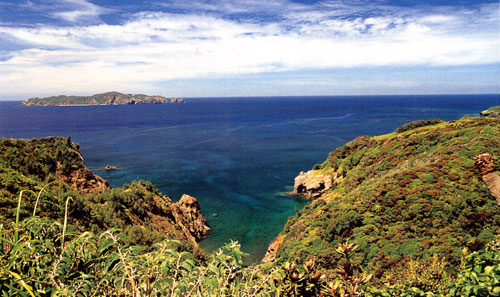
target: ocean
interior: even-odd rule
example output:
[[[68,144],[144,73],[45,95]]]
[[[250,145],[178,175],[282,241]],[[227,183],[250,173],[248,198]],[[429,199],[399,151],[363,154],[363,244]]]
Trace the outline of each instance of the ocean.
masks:
[[[88,168],[109,181],[114,188],[135,180],[149,180],[166,195],[176,201],[185,193],[197,198],[204,214],[213,230],[200,244],[210,252],[233,239],[239,241],[247,254],[246,263],[257,262],[262,258],[268,245],[283,227],[288,217],[293,215],[308,202],[300,197],[288,196],[286,192],[292,190],[295,176],[301,171],[306,171],[326,159],[330,151],[361,135],[375,135],[391,132],[401,125],[415,120],[434,119],[454,120],[466,115],[475,115],[493,105],[499,105],[499,95],[435,95],[431,96],[349,96],[315,97],[213,98],[186,98],[186,104],[110,106],[36,107],[21,107],[18,102],[0,102],[0,137],[31,138],[50,136],[70,137],[79,144]],[[118,167],[116,171],[103,171],[106,164]]]

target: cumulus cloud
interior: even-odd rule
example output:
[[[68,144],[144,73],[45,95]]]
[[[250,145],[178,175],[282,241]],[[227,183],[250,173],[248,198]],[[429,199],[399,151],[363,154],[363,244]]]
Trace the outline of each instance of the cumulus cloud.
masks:
[[[4,94],[15,94],[17,89],[40,94],[40,90],[55,90],[90,93],[95,90],[126,89],[154,90],[151,83],[183,78],[197,78],[215,75],[229,76],[253,73],[396,65],[459,65],[499,63],[498,12],[496,5],[489,5],[476,8],[439,8],[422,11],[415,9],[400,9],[377,6],[377,13],[367,13],[372,8],[331,2],[321,2],[321,7],[293,4],[281,0],[281,4],[286,8],[274,20],[236,19],[217,14],[148,12],[136,13],[120,25],[101,25],[57,27],[42,25],[31,27],[0,26],[0,33],[25,44],[29,48],[10,52],[8,58],[0,61],[0,80]],[[57,15],[71,22],[88,15],[97,16],[103,11],[93,4],[83,0],[64,0],[75,5],[78,9],[61,12]],[[256,1],[245,0],[243,6],[213,6],[208,2],[199,4],[199,8],[208,11],[217,9],[233,13],[261,9]]]

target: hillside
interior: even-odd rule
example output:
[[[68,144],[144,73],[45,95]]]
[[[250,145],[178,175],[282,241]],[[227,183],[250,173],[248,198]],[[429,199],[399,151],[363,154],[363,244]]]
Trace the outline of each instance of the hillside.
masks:
[[[302,173],[295,179],[295,192],[315,200],[289,220],[283,230],[270,247],[264,262],[282,263],[286,261],[304,262],[308,257],[314,257],[319,265],[328,273],[333,273],[336,262],[342,257],[336,251],[337,245],[347,241],[358,245],[361,251],[355,255],[355,262],[374,274],[375,282],[390,278],[411,259],[432,260],[433,255],[446,258],[448,271],[457,271],[464,246],[471,251],[478,250],[500,233],[500,206],[482,179],[483,173],[476,168],[474,157],[488,152],[492,157],[488,173],[498,176],[500,161],[500,119],[477,117],[465,117],[459,120],[450,122],[434,121],[420,121],[405,125],[390,134],[371,137],[366,136],[360,137],[333,151],[325,162],[306,173]]]
[[[73,143],[70,138],[49,138],[25,140],[2,138],[0,142],[0,222],[8,226],[14,219],[20,191],[24,191],[22,198],[21,218],[31,216],[36,204],[38,215],[58,220],[63,219],[65,202],[70,196],[69,221],[76,230],[92,230],[97,233],[110,228],[121,228],[131,243],[150,244],[166,238],[178,239],[194,244],[206,235],[210,229],[202,217],[198,203],[195,198],[185,194],[176,204],[168,197],[163,195],[148,182],[134,182],[121,188],[111,189],[107,182],[87,169],[77,144]]]
[[[500,106],[495,106],[481,112],[480,114],[481,116],[494,117],[500,118]]]
[[[122,105],[145,104],[179,103],[184,103],[183,99],[172,97],[170,100],[162,96],[150,96],[142,94],[124,94],[117,92],[106,92],[108,93],[97,94],[90,96],[69,96],[63,95],[41,98],[29,98],[22,102],[21,105],[26,106],[59,106],[82,105]]]

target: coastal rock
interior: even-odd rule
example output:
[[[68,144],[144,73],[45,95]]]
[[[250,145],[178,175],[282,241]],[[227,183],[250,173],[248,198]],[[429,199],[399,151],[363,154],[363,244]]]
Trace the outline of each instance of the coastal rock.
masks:
[[[500,114],[499,112],[486,110],[487,111],[483,111],[479,114],[481,115],[479,116],[490,117],[500,118]]]
[[[66,183],[72,187],[73,189],[85,194],[92,193],[102,193],[107,190],[111,188],[106,180],[95,174],[89,170],[87,168],[84,164],[84,160],[82,154],[78,151],[76,151],[81,162],[82,166],[80,167],[75,165],[69,172],[62,169],[62,165],[58,160],[55,174],[57,178],[61,181]]]
[[[500,206],[500,177],[495,170],[495,166],[493,157],[489,153],[479,155],[474,158],[476,167],[479,171],[481,175],[482,180],[483,180],[490,191],[491,195],[496,199],[498,205]]]
[[[76,170],[72,171],[69,175],[59,175],[59,179],[68,184],[74,189],[80,192],[85,194],[90,193],[102,193],[108,189],[111,189],[107,181],[91,172],[86,168]]]
[[[206,221],[202,215],[200,206],[196,198],[186,194],[184,194],[178,202],[174,204],[176,209],[173,211],[173,215],[177,224],[187,231],[196,241],[198,241],[205,237],[211,230]]]
[[[184,99],[173,97],[170,99],[170,103],[183,103],[185,102]]]
[[[294,190],[292,194],[302,195],[308,199],[315,199],[320,197],[324,193],[333,187],[335,183],[336,173],[323,173],[317,170],[311,170],[307,172],[300,172],[298,176],[295,179],[294,186]]]
[[[280,233],[269,245],[265,255],[261,262],[262,264],[274,262],[276,260],[278,249],[281,244],[283,241],[283,237]]]
[[[495,166],[493,157],[489,154],[488,153],[484,153],[479,155],[474,158],[476,168],[479,170],[481,175],[483,176],[495,171]]]

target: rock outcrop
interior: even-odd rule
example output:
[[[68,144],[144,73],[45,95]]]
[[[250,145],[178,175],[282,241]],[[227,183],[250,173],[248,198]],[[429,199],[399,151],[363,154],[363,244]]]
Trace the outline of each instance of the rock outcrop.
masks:
[[[328,173],[324,173],[317,170],[312,170],[305,172],[300,172],[298,176],[295,178],[294,187],[294,191],[290,194],[302,195],[308,199],[315,199],[320,197],[324,193],[330,189],[334,186],[337,175],[338,174],[330,172]]]
[[[188,241],[195,245],[208,234],[211,230],[206,221],[203,217],[201,211],[198,201],[194,197],[187,195],[183,195],[179,202],[174,203],[168,196],[154,195],[152,203],[148,203],[144,205],[145,208],[151,221],[151,226],[155,229],[165,234]]]
[[[495,170],[495,166],[493,157],[489,153],[479,155],[474,158],[476,167],[479,171],[482,179],[490,191],[491,195],[495,198],[500,207],[500,177]]]
[[[278,249],[281,244],[283,241],[283,235],[279,234],[269,245],[265,255],[261,262],[263,264],[267,263],[271,263],[275,261],[277,257]]]
[[[63,170],[61,162],[64,162],[64,160],[57,160],[57,163],[55,175],[59,180],[71,186],[75,190],[80,192],[84,194],[93,193],[102,193],[107,190],[111,188],[108,182],[99,176],[90,171],[84,164],[84,160],[82,154],[76,149],[76,153],[80,160],[79,164],[74,164],[69,172]]]
[[[86,168],[76,170],[72,171],[69,175],[59,175],[59,179],[68,184],[74,189],[80,192],[85,194],[90,193],[102,193],[107,190],[111,188],[106,180],[96,175],[90,171]]]
[[[170,99],[170,103],[183,103],[185,102],[184,99],[173,97]]]
[[[495,111],[485,110],[487,111],[482,111],[480,114],[481,116],[490,117],[500,118],[500,113]]]
[[[193,237],[195,241],[198,241],[205,237],[211,230],[206,221],[202,215],[200,206],[197,200],[193,197],[189,195],[184,194],[178,202],[174,204],[175,208],[173,212],[173,215],[177,224],[183,228],[185,232],[189,234]]]

